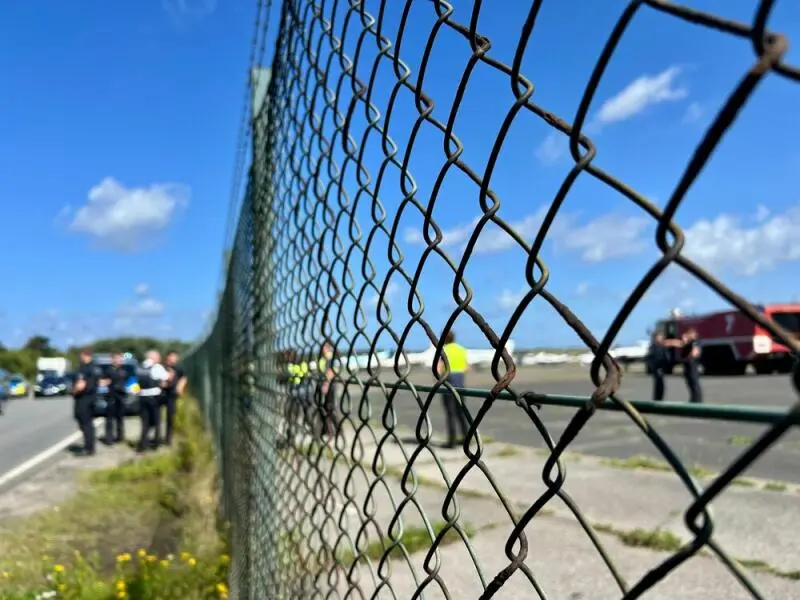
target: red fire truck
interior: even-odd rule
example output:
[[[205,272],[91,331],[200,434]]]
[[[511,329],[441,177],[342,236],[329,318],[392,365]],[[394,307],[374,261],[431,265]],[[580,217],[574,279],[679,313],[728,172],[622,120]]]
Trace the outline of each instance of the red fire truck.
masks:
[[[790,349],[773,338],[768,331],[738,310],[730,310],[698,315],[678,316],[659,321],[656,325],[656,331],[663,333],[667,338],[676,339],[692,327],[697,331],[702,354],[700,359],[704,374],[728,375],[745,374],[748,365],[752,364],[757,374],[769,374],[775,372],[790,373],[798,358]],[[763,314],[800,339],[800,304],[771,304],[757,307]]]

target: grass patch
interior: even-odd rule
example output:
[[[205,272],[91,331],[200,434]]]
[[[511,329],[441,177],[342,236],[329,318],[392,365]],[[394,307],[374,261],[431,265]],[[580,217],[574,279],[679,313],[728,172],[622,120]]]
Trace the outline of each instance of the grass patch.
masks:
[[[753,441],[753,439],[746,436],[737,435],[729,437],[727,441],[729,445],[734,446],[745,446],[750,445]]]
[[[784,492],[788,490],[788,486],[786,484],[779,482],[767,482],[764,487],[765,490],[779,492]]]
[[[445,532],[438,545],[439,548],[457,542],[463,542],[461,536],[455,528],[442,521],[438,521],[431,524],[431,533],[424,527],[406,527],[400,539],[395,541],[388,537],[372,542],[361,552],[357,554],[350,550],[339,553],[336,562],[349,569],[356,560],[367,559],[371,561],[381,560],[385,555],[389,561],[404,558],[403,549],[410,555],[430,548],[440,533]],[[467,538],[475,536],[475,529],[468,523],[458,525]]]
[[[506,445],[496,452],[496,456],[501,457],[511,457],[520,454],[520,450],[516,446],[510,445]]]
[[[800,580],[800,571],[783,571],[772,566],[764,561],[756,559],[735,559],[739,565],[747,569],[768,574],[785,579],[797,581]]]
[[[639,548],[643,548],[658,551],[674,552],[681,548],[683,544],[682,540],[676,535],[670,531],[661,529],[647,530],[638,528],[631,530],[619,530],[608,524],[594,524],[593,527],[596,532],[611,534],[618,538],[622,543],[630,547]]]
[[[674,469],[666,462],[644,455],[638,455],[625,459],[602,459],[602,464],[616,468],[634,470],[644,470],[666,472],[674,472]],[[698,465],[687,467],[687,471],[696,478],[701,479],[712,479],[716,474],[714,471]]]
[[[756,487],[756,483],[749,479],[739,477],[732,480],[731,485],[742,487],[746,487],[751,488]]]
[[[227,593],[224,585],[227,569],[221,562],[227,551],[218,518],[218,481],[211,440],[204,430],[202,415],[195,401],[185,398],[180,401],[175,424],[175,446],[148,456],[133,458],[116,467],[82,473],[75,483],[74,493],[60,505],[25,517],[0,523],[0,598],[31,598],[36,593],[56,588],[64,598],[98,599],[115,598],[122,584],[127,594],[134,597],[190,600],[208,597],[208,588],[220,583],[219,596]],[[159,585],[158,592],[147,592],[147,585]],[[172,559],[183,554],[184,560]]]

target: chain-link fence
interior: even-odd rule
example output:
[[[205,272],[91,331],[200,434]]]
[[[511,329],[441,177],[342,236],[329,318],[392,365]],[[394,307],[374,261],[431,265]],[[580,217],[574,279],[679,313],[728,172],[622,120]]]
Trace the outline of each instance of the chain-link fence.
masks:
[[[793,574],[740,560],[718,540],[709,505],[731,491],[738,477],[798,421],[798,405],[784,413],[628,401],[619,395],[622,372],[608,351],[643,296],[669,265],[681,267],[796,352],[797,340],[683,253],[685,238],[674,217],[693,182],[762,79],[768,76],[798,81],[798,69],[783,62],[788,40],[766,29],[774,2],[760,1],[749,25],[661,1],[629,2],[610,31],[571,122],[541,106],[521,69],[543,2],[530,2],[508,36],[517,45],[508,64],[495,57],[491,40],[480,33],[483,20],[507,9],[505,3],[387,2],[288,0],[282,2],[272,69],[257,72],[254,87],[264,92],[252,121],[252,161],[216,317],[208,337],[185,359],[188,373],[214,432],[222,472],[224,510],[232,525],[232,598],[452,597],[665,598],[774,597],[759,591],[758,576],[767,571],[789,583]],[[595,94],[624,34],[643,10],[667,23],[685,22],[750,43],[754,57],[708,127],[663,209],[594,163],[596,146],[585,132]],[[578,176],[598,181],[654,219],[659,256],[620,307],[601,340],[548,288],[549,270],[540,251]],[[661,551],[628,572],[606,536],[613,528],[592,521],[568,492],[564,454],[600,408],[619,411],[649,440],[679,488],[686,534],[682,539],[636,530],[653,543],[630,543]],[[503,217],[492,177],[513,124],[521,118],[537,119],[567,140],[572,163],[535,232],[522,232]],[[515,357],[505,349],[534,298],[546,302],[596,356],[588,374],[595,392],[583,400],[536,393],[520,379]],[[644,416],[648,413],[769,423],[769,428],[705,486]],[[478,310],[467,273],[487,228],[524,254],[525,291],[501,323]],[[470,323],[495,350],[486,389],[456,389],[449,381],[447,360],[440,365],[447,331],[459,329],[457,323]],[[458,120],[466,89],[478,71],[494,73],[496,85],[482,93],[508,98],[484,159],[470,158],[457,133],[479,125]],[[515,408],[512,419],[529,424],[528,446],[493,451],[480,433],[482,422],[504,405]],[[432,416],[442,395],[453,399],[467,419],[466,439],[454,449],[437,446]],[[690,573],[683,564],[702,559],[725,569],[734,591],[709,578],[709,589],[668,587]],[[435,216],[447,201],[451,211],[481,210],[458,248],[448,244]],[[561,435],[553,439],[539,413],[545,403],[575,407]],[[436,269],[451,297],[423,296],[426,269]],[[420,255],[412,257],[400,231],[409,218],[417,218]],[[420,338],[436,346],[423,366],[411,366]],[[449,73],[455,86],[443,100],[427,91]],[[457,202],[440,191],[450,176],[464,180]],[[579,586],[593,571],[586,550],[609,576]],[[432,173],[430,189],[420,190],[412,164]],[[616,482],[607,481],[607,511],[621,494]],[[446,36],[458,51],[436,56],[436,45]],[[564,519],[541,530],[557,503]],[[654,480],[643,479],[638,492],[647,497]],[[507,492],[535,478],[538,487]],[[415,417],[401,427],[399,410]],[[260,8],[260,30],[269,5]],[[540,60],[558,59],[540,50]]]

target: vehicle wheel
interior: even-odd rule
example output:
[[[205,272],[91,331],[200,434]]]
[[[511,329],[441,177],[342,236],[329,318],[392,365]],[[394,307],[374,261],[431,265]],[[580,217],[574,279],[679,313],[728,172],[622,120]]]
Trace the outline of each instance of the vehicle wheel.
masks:
[[[755,371],[757,375],[769,375],[773,373],[773,367],[770,363],[760,362],[754,364]]]
[[[738,376],[745,375],[747,368],[747,363],[740,361],[730,365],[730,374]]]

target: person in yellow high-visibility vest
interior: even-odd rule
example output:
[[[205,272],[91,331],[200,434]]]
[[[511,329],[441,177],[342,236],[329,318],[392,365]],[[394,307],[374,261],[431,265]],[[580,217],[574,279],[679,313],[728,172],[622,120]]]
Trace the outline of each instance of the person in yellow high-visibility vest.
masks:
[[[446,381],[454,388],[465,388],[465,376],[469,369],[467,352],[466,348],[456,342],[454,333],[450,330],[446,335],[443,351],[447,364],[441,358],[437,366],[437,371],[440,377],[446,373]],[[461,429],[461,434],[464,439],[469,429],[469,424],[466,412],[466,406],[462,406],[456,396],[448,391],[444,391],[443,398],[448,436],[446,447],[453,448],[457,442],[457,429]]]
[[[309,399],[309,380],[310,369],[307,361],[299,361],[295,351],[287,352],[286,372],[288,388],[288,395],[286,407],[286,443],[293,444],[298,418],[307,419],[307,410]]]

